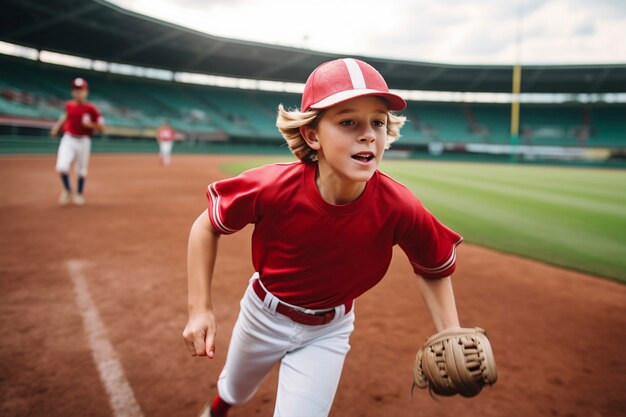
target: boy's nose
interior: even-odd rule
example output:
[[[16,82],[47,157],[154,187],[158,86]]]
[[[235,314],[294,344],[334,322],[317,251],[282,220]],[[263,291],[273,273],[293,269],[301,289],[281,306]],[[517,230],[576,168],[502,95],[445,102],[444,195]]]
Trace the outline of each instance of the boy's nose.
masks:
[[[362,132],[360,136],[359,137],[359,142],[371,142],[375,141],[376,137],[376,136],[371,128]]]

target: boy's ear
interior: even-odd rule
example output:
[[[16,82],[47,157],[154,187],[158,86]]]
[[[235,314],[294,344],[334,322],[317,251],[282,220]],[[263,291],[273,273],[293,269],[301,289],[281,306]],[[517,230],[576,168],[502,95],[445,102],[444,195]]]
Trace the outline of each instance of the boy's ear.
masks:
[[[317,138],[317,134],[314,128],[313,130],[309,125],[300,127],[300,132],[302,136],[310,148],[314,150],[319,150],[321,146]]]

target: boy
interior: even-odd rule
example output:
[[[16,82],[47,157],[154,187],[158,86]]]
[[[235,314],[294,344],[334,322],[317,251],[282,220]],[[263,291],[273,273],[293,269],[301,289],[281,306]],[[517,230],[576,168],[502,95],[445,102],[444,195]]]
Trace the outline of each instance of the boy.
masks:
[[[171,163],[171,157],[173,145],[173,141],[175,140],[176,133],[173,128],[169,125],[167,121],[164,121],[158,129],[156,133],[156,138],[159,145],[160,153],[160,160],[161,164],[166,166]]]
[[[75,205],[82,205],[86,202],[83,196],[85,181],[87,175],[91,144],[90,137],[94,131],[104,132],[104,121],[97,108],[87,101],[88,91],[88,84],[83,78],[77,78],[72,81],[72,94],[73,100],[66,102],[65,111],[50,130],[50,135],[56,137],[60,128],[63,127],[64,133],[59,145],[56,166],[56,171],[60,174],[63,187],[59,200],[59,204],[66,205],[72,200]],[[70,165],[76,160],[76,172],[78,177],[76,193],[72,194],[69,178]]]
[[[354,299],[376,285],[384,276],[391,260],[393,246],[398,243],[408,256],[418,279],[420,290],[438,331],[460,327],[450,277],[455,268],[456,247],[462,240],[461,236],[439,223],[409,190],[377,170],[385,149],[397,138],[405,118],[391,113],[406,108],[405,100],[389,91],[383,77],[366,62],[348,58],[326,62],[313,71],[305,86],[300,111],[287,111],[280,105],[277,125],[299,162],[270,165],[248,171],[236,177],[213,183],[208,188],[208,209],[198,217],[191,229],[188,256],[189,318],[183,337],[192,356],[214,357],[216,325],[211,305],[211,284],[220,234],[234,233],[249,223],[256,224],[252,239],[252,255],[255,272],[241,303],[241,311],[233,331],[225,366],[218,381],[218,394],[210,406],[210,416],[225,417],[231,406],[249,400],[274,364],[280,360],[280,372],[274,416],[328,416],[336,392],[354,323]]]

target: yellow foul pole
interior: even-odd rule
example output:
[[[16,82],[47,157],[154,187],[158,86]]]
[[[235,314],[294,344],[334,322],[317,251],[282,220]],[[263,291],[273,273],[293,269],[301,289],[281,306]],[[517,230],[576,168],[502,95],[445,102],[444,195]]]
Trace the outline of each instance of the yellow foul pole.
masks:
[[[522,25],[523,23],[523,11],[521,7],[518,12],[515,52],[515,63],[513,67],[512,86],[511,128],[511,162],[515,162],[517,159],[517,146],[519,142],[520,101],[522,71],[521,60]]]
[[[521,64],[518,63],[513,66],[513,80],[512,91],[513,95],[512,99],[511,120],[511,130],[512,158],[515,158],[516,147],[519,142],[519,125],[520,103],[519,98],[521,90]]]

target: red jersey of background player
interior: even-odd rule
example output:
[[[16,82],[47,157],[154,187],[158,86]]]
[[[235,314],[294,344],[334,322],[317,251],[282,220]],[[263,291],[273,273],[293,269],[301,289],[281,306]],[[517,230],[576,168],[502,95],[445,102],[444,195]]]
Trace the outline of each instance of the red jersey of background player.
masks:
[[[317,163],[295,163],[269,165],[245,172],[237,177],[215,182],[208,187],[208,213],[214,229],[221,234],[234,233],[250,223],[256,224],[252,239],[252,257],[254,268],[259,273],[267,290],[285,302],[310,309],[325,309],[346,303],[356,298],[374,286],[383,278],[390,264],[393,246],[398,244],[407,255],[415,273],[427,278],[437,278],[451,275],[456,265],[456,247],[462,240],[461,236],[439,222],[405,186],[378,171],[370,179],[363,194],[353,203],[342,205],[330,205],[320,195],[315,182]]]
[[[93,129],[83,126],[83,120],[88,120],[94,122],[101,121],[101,115],[97,108],[92,103],[79,103],[75,101],[68,101],[65,106],[65,109],[67,117],[62,129],[71,135],[80,137],[83,136],[91,136]]]
[[[159,141],[165,141],[163,142],[173,141],[175,136],[175,131],[168,125],[164,125],[159,128],[157,132],[157,136],[159,139]]]

